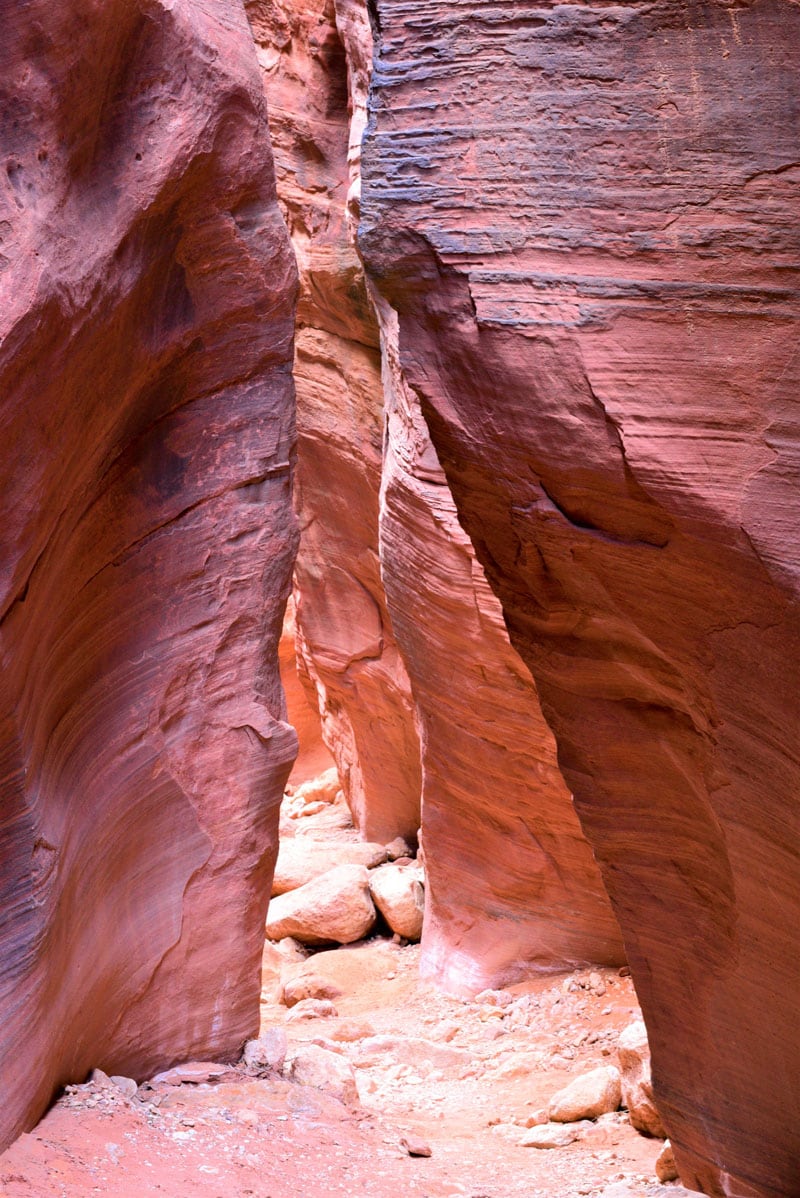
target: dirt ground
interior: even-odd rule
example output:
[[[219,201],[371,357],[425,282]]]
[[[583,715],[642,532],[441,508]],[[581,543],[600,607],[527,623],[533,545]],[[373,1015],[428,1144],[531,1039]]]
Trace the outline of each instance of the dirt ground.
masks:
[[[91,1083],[66,1093],[31,1134],[23,1136],[0,1159],[0,1192],[5,1198],[164,1195],[174,1198],[324,1198],[335,1195],[503,1198],[603,1195],[607,1198],[675,1198],[685,1190],[656,1182],[653,1167],[661,1144],[635,1133],[623,1112],[603,1116],[567,1147],[547,1150],[519,1146],[531,1117],[566,1081],[599,1065],[615,1063],[618,1032],[639,1012],[630,980],[610,970],[540,978],[473,1002],[443,996],[417,978],[418,947],[378,939],[316,954],[303,961],[269,945],[265,953],[262,1026],[286,1029],[290,1057],[311,1041],[353,1063],[360,1102],[348,1108],[330,1094],[279,1076],[253,1077],[241,1065],[204,1084],[160,1085],[127,1098],[111,1083]],[[277,1000],[283,981],[310,972],[342,991],[332,1002],[336,1013],[301,1019]],[[404,1136],[426,1141],[431,1157],[410,1156],[400,1143]]]

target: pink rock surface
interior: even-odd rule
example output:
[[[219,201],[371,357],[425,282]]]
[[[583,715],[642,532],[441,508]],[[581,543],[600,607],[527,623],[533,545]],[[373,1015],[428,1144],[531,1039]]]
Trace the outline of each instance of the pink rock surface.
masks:
[[[797,676],[800,641],[796,526],[798,241],[800,7],[766,0],[733,8],[720,3],[549,6],[430,3],[424,17],[404,0],[376,0],[380,42],[363,172],[361,247],[375,280],[398,313],[401,371],[420,399],[463,521],[502,605],[515,644],[534,674],[563,768],[619,917],[651,1041],[655,1093],[684,1183],[717,1195],[793,1195],[798,1190],[800,1043],[793,931],[800,917]]]
[[[415,838],[420,822],[420,763],[408,678],[395,640],[381,582],[378,549],[378,499],[381,472],[382,394],[377,328],[347,225],[349,111],[345,53],[335,22],[333,0],[248,0],[247,9],[257,42],[269,102],[279,193],[298,260],[301,284],[295,366],[299,451],[296,500],[302,536],[295,574],[299,669],[317,698],[325,741],[332,752],[356,826],[368,839],[389,840],[398,835]]]
[[[0,126],[0,396],[4,465],[0,490],[0,788],[0,892],[4,917],[0,937],[0,1145],[36,1120],[60,1084],[83,1079],[94,1066],[138,1079],[187,1057],[231,1059],[258,1026],[259,963],[281,792],[295,751],[277,674],[277,645],[296,541],[289,496],[294,430],[290,372],[296,272],[276,203],[262,90],[244,13],[221,0],[44,4],[4,6]]]

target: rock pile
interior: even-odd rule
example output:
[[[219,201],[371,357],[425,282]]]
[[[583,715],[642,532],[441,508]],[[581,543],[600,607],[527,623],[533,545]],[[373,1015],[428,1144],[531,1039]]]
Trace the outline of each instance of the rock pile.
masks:
[[[323,775],[287,794],[281,821],[281,841],[266,926],[266,939],[277,942],[289,937],[303,945],[351,944],[372,932],[380,915],[393,935],[408,941],[420,940],[424,909],[424,873],[421,861],[415,860],[413,847],[400,836],[386,844],[359,840],[333,769]],[[306,993],[294,999],[327,999],[336,995]]]

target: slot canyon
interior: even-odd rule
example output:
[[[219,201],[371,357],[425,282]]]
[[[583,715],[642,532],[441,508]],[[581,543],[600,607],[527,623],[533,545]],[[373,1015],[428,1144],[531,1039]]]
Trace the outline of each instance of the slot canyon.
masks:
[[[795,0],[545,0],[57,0],[0,0],[0,294],[2,454],[0,560],[0,1197],[114,1196],[448,1198],[797,1198],[800,1194],[800,950],[800,535],[800,352],[800,4]]]

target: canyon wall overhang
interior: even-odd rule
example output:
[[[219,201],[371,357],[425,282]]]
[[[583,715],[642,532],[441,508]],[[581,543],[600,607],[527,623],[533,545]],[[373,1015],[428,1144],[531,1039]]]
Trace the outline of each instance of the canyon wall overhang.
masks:
[[[533,672],[562,766],[621,924],[650,1035],[657,1097],[685,1182],[717,1195],[794,1195],[800,1184],[800,1042],[795,1011],[798,980],[795,929],[800,921],[798,706],[800,540],[796,524],[800,446],[797,354],[800,7],[780,0],[575,5],[373,0],[377,52],[362,170],[361,251],[376,286],[397,314],[400,369],[422,408],[465,527],[503,607],[514,644]]]

